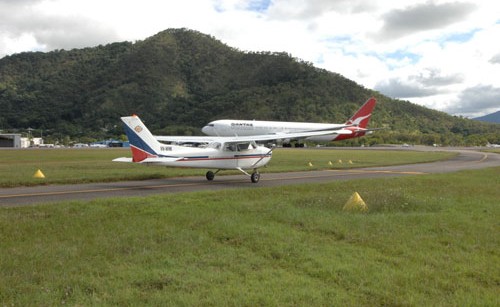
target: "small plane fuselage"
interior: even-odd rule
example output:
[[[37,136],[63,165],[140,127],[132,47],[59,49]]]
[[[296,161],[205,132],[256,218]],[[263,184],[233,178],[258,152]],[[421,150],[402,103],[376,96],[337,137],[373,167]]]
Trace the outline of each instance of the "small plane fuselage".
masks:
[[[259,168],[265,165],[271,160],[272,154],[269,148],[257,145],[255,142],[250,142],[228,143],[214,142],[203,148],[198,147],[194,148],[172,145],[164,145],[160,146],[160,151],[158,157],[173,158],[180,157],[180,159],[173,161],[168,161],[157,163],[160,165],[175,167],[206,168],[211,169],[231,169],[240,168],[244,169]],[[175,156],[171,154],[175,152]]]

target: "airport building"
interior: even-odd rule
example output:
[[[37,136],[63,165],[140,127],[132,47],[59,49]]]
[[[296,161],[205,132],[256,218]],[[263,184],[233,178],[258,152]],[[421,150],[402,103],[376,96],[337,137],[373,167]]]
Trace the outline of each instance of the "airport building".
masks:
[[[0,134],[0,147],[5,148],[5,147],[10,148],[22,148],[21,135],[22,134]]]
[[[27,148],[31,146],[43,146],[44,143],[42,138],[31,138],[31,141],[29,138],[25,137],[21,137],[21,134],[0,134],[0,148]]]

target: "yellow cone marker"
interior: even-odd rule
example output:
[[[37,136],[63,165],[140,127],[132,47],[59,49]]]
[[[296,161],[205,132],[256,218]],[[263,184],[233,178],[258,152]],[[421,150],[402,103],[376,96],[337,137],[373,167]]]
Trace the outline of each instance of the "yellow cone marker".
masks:
[[[343,163],[341,159],[340,160],[339,158],[338,163],[342,164]]]
[[[352,160],[349,160],[348,162],[349,164],[353,164]]]
[[[45,176],[40,169],[38,169],[33,176],[33,178],[37,178],[41,179],[45,178]]]
[[[357,192],[356,193],[355,191],[346,203],[343,208],[344,211],[350,211],[365,212],[369,209],[365,203]]]
[[[330,166],[334,165],[333,164],[332,161],[329,161],[328,164]]]
[[[310,167],[314,166],[313,165],[312,162],[309,162],[308,165]]]

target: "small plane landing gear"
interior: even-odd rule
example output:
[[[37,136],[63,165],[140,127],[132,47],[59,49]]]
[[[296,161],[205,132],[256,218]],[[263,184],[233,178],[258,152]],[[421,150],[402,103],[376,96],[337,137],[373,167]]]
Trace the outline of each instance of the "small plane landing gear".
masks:
[[[258,183],[260,179],[260,174],[257,169],[254,169],[253,173],[250,175],[249,173],[242,169],[238,167],[237,169],[243,173],[251,178],[251,182],[254,183]]]
[[[210,171],[209,170],[206,174],[206,178],[208,181],[212,181],[213,180],[215,176],[214,172]]]
[[[260,179],[260,173],[259,173],[256,171],[252,173],[251,178],[252,183],[258,183]]]
[[[215,177],[215,176],[220,170],[220,169],[215,172],[215,173],[211,171],[208,171],[206,174],[206,178],[208,181],[212,181]]]

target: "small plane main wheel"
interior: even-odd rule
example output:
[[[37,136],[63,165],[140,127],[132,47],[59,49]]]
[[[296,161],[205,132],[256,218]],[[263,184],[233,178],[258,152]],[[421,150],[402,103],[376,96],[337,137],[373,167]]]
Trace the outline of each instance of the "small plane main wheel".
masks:
[[[252,183],[258,183],[260,179],[260,173],[256,172],[254,172],[253,174],[252,172],[251,179]]]
[[[208,171],[206,174],[206,178],[208,181],[212,181],[214,179],[215,175],[212,171]]]

